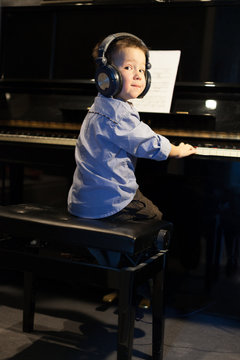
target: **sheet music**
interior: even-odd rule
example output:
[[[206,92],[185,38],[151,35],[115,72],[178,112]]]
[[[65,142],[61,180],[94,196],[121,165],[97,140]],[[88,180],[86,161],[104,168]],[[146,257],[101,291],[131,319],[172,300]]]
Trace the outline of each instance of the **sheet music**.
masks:
[[[181,53],[180,50],[153,50],[149,52],[149,56],[150,62],[152,66],[150,70],[151,76],[151,86],[146,96],[142,99],[135,99],[131,100],[131,101],[139,112],[156,112],[169,113],[171,105],[173,92],[178,68]]]

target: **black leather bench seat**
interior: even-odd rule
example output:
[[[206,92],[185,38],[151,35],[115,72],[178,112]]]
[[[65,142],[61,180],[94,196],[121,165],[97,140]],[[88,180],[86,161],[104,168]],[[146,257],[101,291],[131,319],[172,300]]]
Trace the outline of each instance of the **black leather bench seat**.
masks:
[[[154,240],[155,240],[160,229],[170,229],[171,225],[168,222],[151,220],[142,222],[140,221],[125,223],[108,222],[103,220],[82,219],[73,216],[68,213],[66,209],[60,209],[50,206],[30,204],[17,204],[19,205],[0,206],[0,218],[1,230],[12,233],[11,235],[42,239],[47,240],[51,243],[56,242],[60,245],[69,243],[72,249],[76,249],[84,247],[92,247],[100,249],[116,251],[125,254],[133,255],[145,250],[153,245]]]

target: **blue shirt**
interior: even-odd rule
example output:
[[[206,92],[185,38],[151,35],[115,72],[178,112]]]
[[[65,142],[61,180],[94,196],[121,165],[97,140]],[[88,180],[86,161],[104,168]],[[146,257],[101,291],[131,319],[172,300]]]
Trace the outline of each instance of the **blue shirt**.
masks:
[[[69,212],[79,217],[90,218],[103,218],[114,214],[118,212],[128,205],[132,200],[138,187],[136,180],[135,173],[136,158],[147,158],[157,160],[165,160],[170,153],[171,145],[168,139],[155,133],[148,125],[140,121],[139,115],[135,108],[129,103],[118,99],[104,97],[100,93],[95,99],[94,103],[90,109],[83,122],[77,142],[75,152],[76,167],[71,188],[70,187],[68,198],[68,208]]]

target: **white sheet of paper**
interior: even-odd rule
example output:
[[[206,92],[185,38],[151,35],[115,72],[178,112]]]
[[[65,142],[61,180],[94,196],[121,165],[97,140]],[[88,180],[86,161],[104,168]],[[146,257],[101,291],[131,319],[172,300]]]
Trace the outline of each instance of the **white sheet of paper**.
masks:
[[[152,66],[150,70],[151,76],[151,86],[148,92],[143,99],[135,99],[131,100],[131,101],[139,112],[155,112],[169,113],[170,111],[174,87],[180,58],[181,50],[150,50],[149,53],[149,60]]]

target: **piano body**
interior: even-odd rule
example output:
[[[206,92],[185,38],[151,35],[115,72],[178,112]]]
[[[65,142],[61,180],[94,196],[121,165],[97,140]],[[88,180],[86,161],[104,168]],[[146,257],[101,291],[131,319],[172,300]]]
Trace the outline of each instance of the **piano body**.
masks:
[[[173,142],[188,141],[198,147],[198,154],[185,160],[168,161],[164,164],[140,161],[137,170],[140,184],[146,194],[151,197],[175,224],[179,237],[175,251],[182,252],[182,263],[188,268],[195,268],[199,260],[202,234],[209,239],[209,256],[213,258],[216,248],[216,223],[224,214],[224,219],[230,219],[225,227],[227,248],[235,262],[238,255],[238,246],[236,239],[238,228],[231,215],[238,212],[239,176],[240,126],[240,52],[238,36],[240,28],[240,1],[234,0],[220,1],[140,0],[117,0],[61,1],[35,0],[26,2],[18,0],[18,7],[14,1],[2,1],[1,16],[0,89],[0,157],[3,189],[6,173],[10,176],[11,192],[10,202],[24,201],[21,192],[24,166],[39,167],[44,170],[66,175],[70,183],[74,167],[74,147],[82,120],[96,93],[93,80],[94,64],[91,58],[91,52],[95,42],[109,34],[122,31],[134,33],[145,41],[152,50],[181,50],[181,59],[170,114],[141,114],[143,120],[150,124],[156,131],[166,136]],[[234,228],[234,236],[229,235],[228,227]],[[7,201],[2,195],[2,203]],[[189,224],[186,230],[186,219]]]

